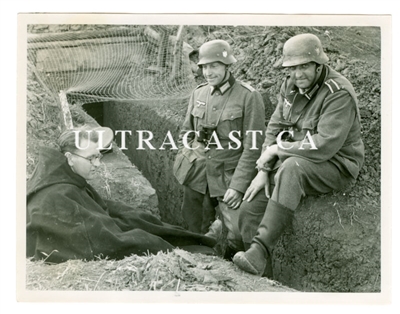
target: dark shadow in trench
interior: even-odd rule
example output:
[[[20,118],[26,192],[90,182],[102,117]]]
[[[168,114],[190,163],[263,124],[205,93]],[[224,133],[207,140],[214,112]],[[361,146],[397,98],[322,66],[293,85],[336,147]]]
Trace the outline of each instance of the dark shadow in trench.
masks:
[[[98,102],[94,103],[91,103],[83,104],[82,107],[85,112],[86,110],[86,113],[95,119],[100,126],[104,126],[104,117],[103,106],[104,106],[103,102]]]

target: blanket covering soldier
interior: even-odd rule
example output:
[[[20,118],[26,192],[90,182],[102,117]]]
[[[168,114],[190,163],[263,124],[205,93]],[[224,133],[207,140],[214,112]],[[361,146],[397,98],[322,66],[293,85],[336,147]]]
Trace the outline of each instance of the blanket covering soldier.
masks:
[[[171,250],[178,246],[193,252],[202,252],[208,254],[213,254],[213,247],[216,243],[214,238],[188,231],[178,226],[171,225],[163,222],[153,215],[138,211],[133,207],[120,202],[102,199],[99,195],[87,181],[100,163],[100,155],[95,142],[81,137],[81,147],[89,147],[85,149],[70,149],[74,134],[69,130],[66,141],[64,133],[64,147],[61,143],[61,152],[56,149],[45,147],[41,150],[38,163],[32,176],[27,184],[27,226],[27,257],[33,257],[37,260],[44,259],[48,262],[58,263],[71,259],[79,259],[92,260],[98,257],[117,259],[121,259],[132,254],[154,253]],[[80,135],[84,136],[89,133],[82,131]]]

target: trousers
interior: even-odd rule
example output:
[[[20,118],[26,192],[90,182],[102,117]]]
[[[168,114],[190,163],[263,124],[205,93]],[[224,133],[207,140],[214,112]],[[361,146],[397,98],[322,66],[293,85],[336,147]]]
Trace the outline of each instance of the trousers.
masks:
[[[211,198],[208,189],[206,190],[206,194],[200,193],[186,186],[183,186],[184,190],[183,201],[181,209],[183,218],[186,224],[188,230],[194,232],[204,234],[208,232],[209,228],[216,217],[216,207],[218,206],[218,202],[217,198]]]
[[[319,195],[342,189],[354,182],[354,178],[344,175],[332,162],[328,161],[320,163],[315,163],[299,157],[290,157],[283,161],[279,168],[269,173],[270,183],[271,186],[270,191],[272,191],[271,200],[294,211],[299,205],[302,198],[307,195]],[[265,190],[262,188],[250,202],[243,201],[239,209],[238,228],[244,243],[251,243],[252,239],[256,235],[257,229],[264,215],[268,203],[268,199],[265,194]]]
[[[206,194],[199,193],[184,185],[184,194],[182,206],[182,215],[187,225],[188,230],[194,232],[204,234],[208,232],[209,228],[216,218],[216,216],[219,216],[227,230],[227,242],[230,247],[240,250],[244,248],[241,236],[238,228],[239,210],[234,210],[228,207],[226,203],[222,201],[222,197],[211,198],[207,188]]]

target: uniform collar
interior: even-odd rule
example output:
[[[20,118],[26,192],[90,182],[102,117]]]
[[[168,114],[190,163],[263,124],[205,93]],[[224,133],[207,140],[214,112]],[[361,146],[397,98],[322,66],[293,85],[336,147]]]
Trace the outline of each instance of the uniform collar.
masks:
[[[233,86],[236,80],[230,72],[228,72],[229,74],[229,79],[221,84],[222,85],[211,86],[211,95],[212,95],[217,91],[219,91],[221,94],[222,95]]]
[[[293,86],[300,94],[304,96],[309,100],[313,97],[320,87],[322,86],[325,79],[326,73],[326,69],[325,65],[323,65],[320,77],[318,79],[315,84],[304,92],[302,93],[300,93],[300,91],[297,87]]]

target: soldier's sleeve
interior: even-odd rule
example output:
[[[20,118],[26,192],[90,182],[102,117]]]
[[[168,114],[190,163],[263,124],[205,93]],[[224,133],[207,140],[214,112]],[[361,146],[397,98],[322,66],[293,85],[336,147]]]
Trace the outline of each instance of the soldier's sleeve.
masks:
[[[193,92],[190,98],[188,108],[182,125],[179,133],[178,144],[178,149],[180,149],[184,146],[183,143],[183,137],[186,132],[194,130],[193,119],[191,113],[193,109],[194,104],[194,92]],[[189,134],[188,138],[188,142],[189,142],[194,139],[194,134],[193,132]]]
[[[229,187],[237,191],[244,193],[250,184],[257,171],[255,170],[256,162],[260,155],[265,131],[265,111],[262,97],[259,92],[253,90],[246,98],[244,106],[243,129],[243,139],[242,143],[243,147],[243,151],[236,168]],[[248,131],[255,131],[253,132],[246,132]]]

